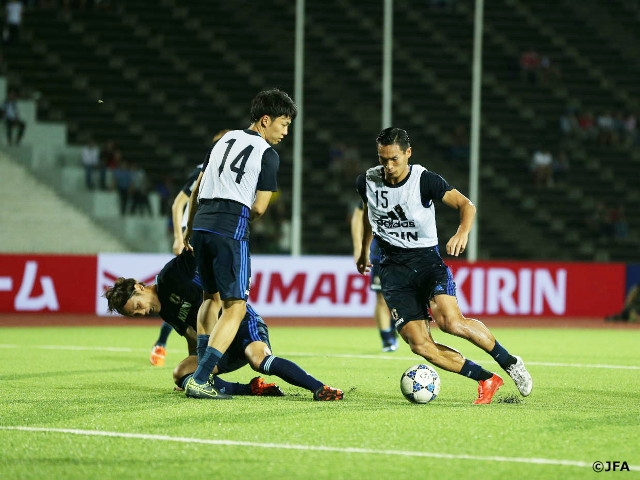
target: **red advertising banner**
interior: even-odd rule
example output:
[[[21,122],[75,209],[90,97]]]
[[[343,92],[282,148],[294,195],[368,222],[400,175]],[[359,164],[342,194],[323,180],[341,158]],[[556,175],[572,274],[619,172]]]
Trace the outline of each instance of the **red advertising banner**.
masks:
[[[41,255],[0,255],[0,312],[34,312],[95,313],[95,301],[97,256]]]
[[[559,316],[582,317],[603,317],[621,309],[624,301],[626,266],[621,263],[570,263],[524,262],[483,262],[471,263],[460,261],[446,261],[452,271],[457,287],[457,295],[461,310],[466,315],[501,316]]]
[[[463,314],[480,318],[513,316],[526,317],[602,317],[621,310],[625,297],[626,265],[621,263],[535,262],[519,262],[487,261],[473,263],[446,259],[457,287],[457,299]],[[102,254],[98,256],[42,255],[0,255],[0,312],[53,312],[106,314],[106,305],[101,293],[119,276],[131,276],[147,283],[154,283],[156,274],[172,256],[168,254]],[[310,256],[297,257],[257,255],[252,258],[253,281],[250,300],[260,314],[267,316],[367,317],[372,315],[375,298],[368,286],[368,278],[356,273],[351,256],[320,257]]]

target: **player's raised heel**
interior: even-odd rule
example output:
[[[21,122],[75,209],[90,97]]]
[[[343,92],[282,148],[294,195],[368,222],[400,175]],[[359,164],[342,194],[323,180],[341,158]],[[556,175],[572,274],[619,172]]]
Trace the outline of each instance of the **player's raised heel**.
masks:
[[[314,396],[313,399],[317,401],[328,401],[343,400],[343,391],[329,386],[325,385],[314,392]]]
[[[533,383],[532,378],[525,366],[523,361],[520,357],[516,356],[517,362],[506,369],[507,372],[513,380],[522,396],[528,396],[531,392]]]
[[[215,389],[210,382],[203,384],[196,382],[193,377],[190,377],[185,386],[185,393],[187,397],[201,399],[214,399],[223,400],[232,399],[232,396],[227,394],[222,393]]]
[[[494,373],[492,377],[486,380],[480,380],[478,383],[478,398],[474,402],[474,404],[490,404],[494,395],[497,391],[504,383],[501,377]]]

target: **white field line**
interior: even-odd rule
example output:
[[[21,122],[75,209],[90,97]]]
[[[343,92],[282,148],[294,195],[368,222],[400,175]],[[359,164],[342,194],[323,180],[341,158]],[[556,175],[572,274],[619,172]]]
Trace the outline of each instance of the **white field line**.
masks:
[[[128,353],[142,351],[151,351],[148,349],[135,349],[123,347],[109,347],[87,346],[56,345],[28,345],[6,344],[0,344],[0,348],[8,349],[17,348],[23,349],[28,348],[38,349],[59,350],[86,351],[98,351],[121,352]]]
[[[494,456],[484,456],[440,453],[419,451],[381,450],[350,447],[338,447],[292,444],[284,444],[204,439],[158,435],[88,430],[29,427],[23,426],[0,426],[0,430],[8,430],[41,433],[51,433],[75,435],[94,436],[184,443],[255,448],[341,453],[371,455],[386,455],[408,457],[415,457],[493,462],[515,463],[564,466],[584,468],[592,468],[594,462],[555,459]],[[640,471],[640,466],[629,465],[629,470]]]
[[[285,356],[318,357],[343,358],[365,359],[386,360],[419,361],[420,357],[416,356],[397,356],[391,353],[376,355],[337,354],[317,354],[297,352],[287,352]],[[565,363],[545,362],[539,362],[527,361],[524,363],[528,366],[565,367],[572,368],[576,367],[585,368],[620,369],[640,370],[640,366],[593,364]]]
[[[362,354],[322,354],[303,352],[285,352],[281,354],[279,352],[276,354],[286,357],[315,357],[332,358],[361,359],[391,361],[399,360],[404,361],[419,361],[419,357],[415,356],[400,356],[393,354],[366,355]],[[56,350],[87,351],[101,351],[131,353],[134,352],[147,352],[149,349],[139,349],[115,347],[82,346],[60,345],[29,345],[7,344],[0,344],[0,349],[26,348]],[[526,366],[533,366],[571,368],[588,368],[609,369],[632,370],[640,370],[640,366],[634,365],[581,364],[577,363],[539,362],[531,361],[527,361]]]

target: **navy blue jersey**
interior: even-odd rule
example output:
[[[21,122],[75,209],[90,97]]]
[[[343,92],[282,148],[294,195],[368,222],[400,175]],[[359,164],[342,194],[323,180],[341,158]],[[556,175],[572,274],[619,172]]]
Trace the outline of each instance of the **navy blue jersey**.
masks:
[[[159,316],[174,328],[181,336],[185,336],[188,326],[197,331],[197,316],[198,310],[203,300],[203,290],[201,282],[196,270],[196,264],[192,253],[185,250],[167,263],[156,277],[157,292],[161,306]],[[249,329],[253,332],[253,326],[256,322],[263,323],[262,319],[253,309],[250,304],[247,304],[247,313],[241,324],[247,324]],[[246,336],[242,336],[238,341],[245,342],[244,346],[246,347]],[[260,339],[251,337],[254,342]]]
[[[202,287],[196,271],[195,260],[191,252],[184,250],[181,254],[174,258],[165,265],[156,278],[157,293],[160,301],[161,307],[159,314],[161,318],[172,326],[180,335],[184,336],[189,325],[196,331],[198,309],[202,302]]]
[[[199,175],[202,170],[202,163],[192,170],[185,184],[181,190],[183,192],[190,197],[196,182]]]

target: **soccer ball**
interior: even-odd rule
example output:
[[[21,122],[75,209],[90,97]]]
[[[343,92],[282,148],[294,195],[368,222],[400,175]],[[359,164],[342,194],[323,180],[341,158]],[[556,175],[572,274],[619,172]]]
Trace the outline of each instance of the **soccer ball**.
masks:
[[[414,403],[425,404],[430,402],[436,398],[440,390],[441,383],[439,375],[431,366],[423,364],[418,364],[407,369],[402,375],[400,382],[400,387],[403,394],[408,400]]]

